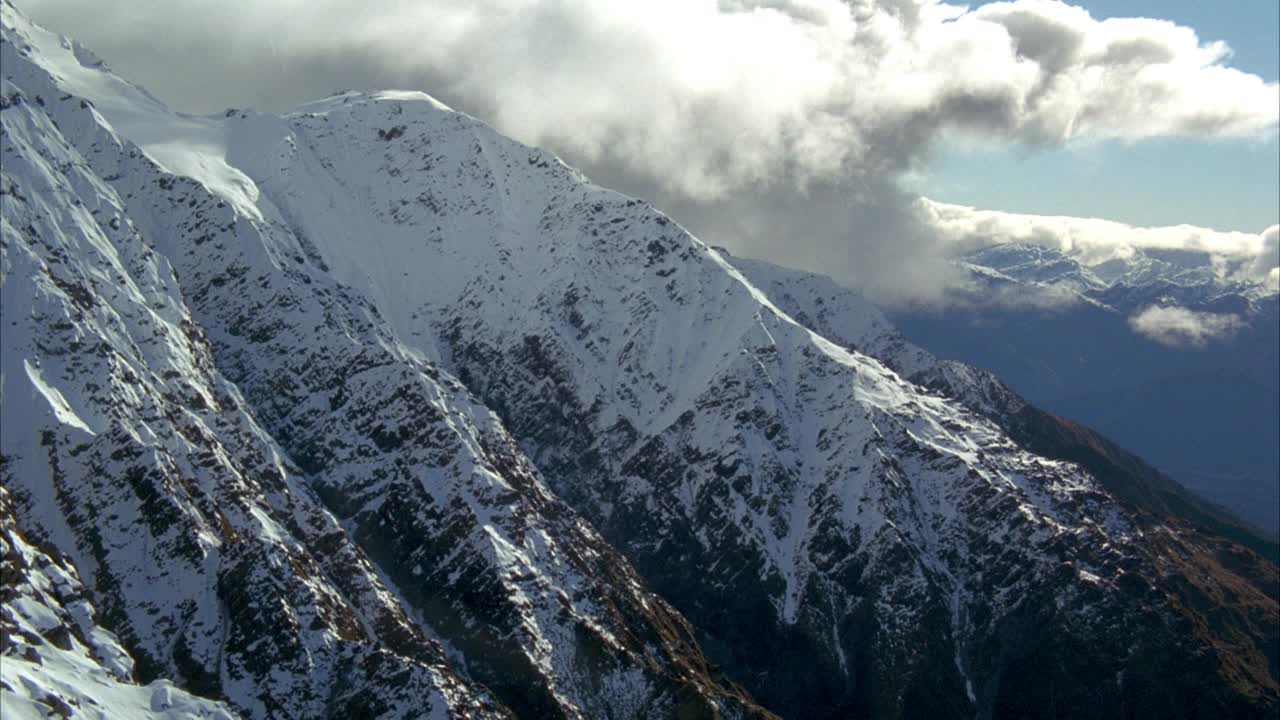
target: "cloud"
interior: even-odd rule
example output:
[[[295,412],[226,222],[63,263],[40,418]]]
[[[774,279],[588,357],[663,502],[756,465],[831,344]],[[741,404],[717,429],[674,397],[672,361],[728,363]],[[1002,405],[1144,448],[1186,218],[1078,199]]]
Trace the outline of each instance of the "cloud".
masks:
[[[1280,291],[1280,225],[1272,225],[1263,232],[1261,236],[1262,244],[1248,270],[1250,277],[1273,291]]]
[[[755,184],[902,171],[944,130],[1039,144],[1058,144],[1077,138],[1136,138],[1171,135],[1222,136],[1274,131],[1280,111],[1280,88],[1225,65],[1230,50],[1221,43],[1202,43],[1191,29],[1149,18],[1094,20],[1085,10],[1049,0],[994,3],[972,10],[921,0],[726,0],[656,0],[639,4],[603,0],[478,0],[474,2],[367,3],[343,0],[262,3],[255,0],[131,2],[102,13],[96,1],[38,0],[27,4],[34,17],[71,33],[181,108],[211,111],[249,99],[279,110],[333,89],[315,90],[318,80],[366,78],[375,87],[407,83],[443,95],[525,142],[556,147],[580,162],[621,164],[684,196],[710,200]],[[155,64],[157,54],[179,64]]]
[[[920,199],[917,204],[922,221],[935,230],[941,240],[956,254],[995,244],[1008,243],[1034,244],[1058,250],[1087,265],[1131,257],[1138,250],[1175,250],[1200,251],[1225,261],[1223,272],[1242,271],[1247,264],[1249,277],[1261,278],[1278,265],[1276,240],[1280,227],[1272,226],[1259,234],[1219,231],[1188,225],[1144,227],[1095,218],[1008,213]]]
[[[971,288],[960,287],[952,288],[947,298],[948,305],[953,307],[992,308],[1023,310],[1038,310],[1045,314],[1064,312],[1085,302],[1085,298],[1076,290],[1067,286],[1025,283],[1004,283],[978,286]]]
[[[1280,116],[1280,86],[1227,66],[1230,50],[1170,22],[1146,19],[1093,19],[1085,10],[1049,0],[992,3],[972,10],[928,0],[499,0],[364,3],[356,0],[221,0],[137,0],[103,9],[97,0],[27,0],[23,8],[38,21],[81,39],[121,72],[185,111],[214,112],[230,105],[280,111],[343,87],[423,89],[522,141],[552,148],[600,182],[652,200],[706,239],[739,252],[831,273],[881,299],[938,298],[957,275],[940,255],[932,217],[897,183],[902,174],[923,166],[937,140],[952,135],[1041,146],[1080,141],[1168,136],[1274,136]]]
[[[1135,332],[1161,344],[1173,347],[1183,347],[1202,348],[1212,341],[1227,339],[1245,325],[1239,315],[1191,311],[1184,308],[1151,306],[1129,317],[1129,325]]]

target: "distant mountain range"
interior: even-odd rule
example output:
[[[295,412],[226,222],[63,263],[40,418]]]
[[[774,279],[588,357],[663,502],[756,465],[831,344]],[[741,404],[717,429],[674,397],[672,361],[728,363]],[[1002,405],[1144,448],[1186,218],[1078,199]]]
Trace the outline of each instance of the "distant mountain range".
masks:
[[[279,116],[236,110],[208,117],[182,116],[112,72],[86,48],[34,25],[4,0],[1,102],[0,559],[3,563],[1,697],[6,717],[89,716],[156,718],[669,718],[1272,717],[1280,701],[1280,576],[1274,547],[1094,432],[1031,407],[990,374],[910,345],[876,308],[824,278],[724,256],[645,203],[599,187],[548,153],[519,144],[418,92],[341,93]]]

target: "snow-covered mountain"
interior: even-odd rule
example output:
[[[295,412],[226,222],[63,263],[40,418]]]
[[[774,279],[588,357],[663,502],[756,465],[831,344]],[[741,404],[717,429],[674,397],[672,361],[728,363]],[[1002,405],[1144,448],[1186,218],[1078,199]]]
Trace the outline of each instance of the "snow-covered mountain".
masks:
[[[1139,454],[1194,490],[1234,511],[1273,537],[1280,531],[1280,387],[1280,295],[1263,284],[1243,278],[1237,263],[1202,251],[1139,249],[1132,256],[1088,264],[1079,257],[1037,245],[1011,244],[985,248],[962,259],[976,281],[973,291],[948,308],[892,308],[891,317],[908,337],[937,354],[988,368],[1034,403],[1090,425]]]
[[[1005,417],[1021,402],[969,367],[939,362],[901,340],[874,308],[852,302],[829,318],[700,242],[651,206],[598,187],[551,155],[521,145],[417,92],[341,93],[281,117],[236,110],[214,117],[181,116],[110,72],[91,53],[32,24],[5,2],[2,54],[3,484],[6,504],[4,704],[112,703],[116,716],[299,717],[899,717],[1184,715],[1262,717],[1278,703],[1277,567],[1192,516],[1121,494],[1150,488],[1131,471],[1029,451]]]
[[[170,115],[136,90],[100,70],[84,51],[31,26],[6,5],[4,56],[4,478],[26,530],[70,555],[109,625],[133,654],[140,682],[169,677],[200,695],[225,698],[248,717],[504,715],[503,705],[525,716],[631,716],[648,707],[756,712],[733,691],[715,684],[684,623],[593,530],[550,494],[493,414],[413,346],[401,343],[376,306],[305,259],[313,250],[267,206],[247,205],[258,190],[190,137],[170,162],[208,163],[232,184],[213,188],[169,171],[127,140],[100,110],[139,123],[190,123],[198,134],[218,125]]]
[[[989,245],[962,256],[959,261],[981,284],[997,290],[1019,290],[1034,299],[1034,291],[1057,291],[1059,297],[1074,293],[1078,302],[1092,302],[1122,313],[1131,313],[1154,304],[1200,309],[1231,305],[1239,312],[1257,312],[1252,305],[1276,295],[1276,290],[1243,274],[1242,267],[1250,260],[1226,257],[1201,250],[1165,248],[1134,248],[1130,255],[1090,261],[1059,249],[1023,243]]]
[[[883,359],[893,370],[914,383],[958,401],[968,409],[990,419],[1019,444],[1038,453],[1083,464],[1120,499],[1157,514],[1172,513],[1255,548],[1269,558],[1279,555],[1276,543],[1219,506],[1198,497],[1099,433],[1032,405],[991,372],[951,360],[942,360],[908,341],[880,309],[872,306],[859,294],[824,276],[743,258],[732,258],[732,263],[798,322],[843,345]]]

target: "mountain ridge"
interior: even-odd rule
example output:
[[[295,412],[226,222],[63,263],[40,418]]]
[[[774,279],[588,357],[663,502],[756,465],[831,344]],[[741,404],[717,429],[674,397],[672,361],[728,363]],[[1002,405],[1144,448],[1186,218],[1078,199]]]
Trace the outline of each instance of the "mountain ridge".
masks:
[[[1264,658],[1275,595],[1242,579],[1256,572],[1248,550],[1196,592],[1210,595],[1229,585],[1262,612],[1213,600],[1236,624],[1234,634],[1186,634],[1195,612],[1183,612],[1157,569],[1167,558],[1093,477],[1076,465],[1027,454],[982,415],[905,380],[883,362],[801,325],[725,259],[646,204],[596,187],[551,155],[519,145],[417,93],[341,94],[280,118],[233,110],[218,118],[170,117],[142,93],[85,80],[87,55],[31,26],[5,4],[5,320],[23,319],[21,342],[6,334],[4,485],[18,497],[24,529],[71,551],[113,630],[158,673],[230,702],[249,718],[344,712],[414,717],[403,682],[445,715],[769,717],[756,702],[789,715],[989,716],[1057,706],[1096,717],[1122,706],[1153,712],[1182,705],[1193,714],[1264,714],[1276,704],[1275,661]],[[166,632],[141,618],[205,613],[198,592],[179,602],[141,592],[163,578],[137,570],[147,559],[209,583],[199,564],[236,547],[241,559],[219,573],[208,625],[234,630],[220,643],[190,623]],[[186,145],[156,150],[132,145],[120,133],[149,124],[188,132]],[[1201,552],[1207,539],[1177,527],[1162,543]],[[1064,663],[1028,684],[1019,669],[1047,657]],[[267,647],[292,671],[277,678],[260,663]],[[46,476],[75,502],[41,495]],[[88,98],[62,91],[60,76],[71,76]],[[14,405],[26,395],[45,404],[36,413]],[[335,696],[333,677],[355,680]]]
[[[1280,295],[1265,283],[1244,276],[1249,261],[1197,251],[1148,248],[1135,250],[1132,257],[1088,263],[1069,253],[1034,245],[1012,244],[982,249],[961,258],[976,283],[949,307],[885,309],[905,335],[937,354],[988,368],[1035,405],[1094,427],[1199,494],[1230,509],[1270,537],[1280,532],[1280,458],[1273,441],[1277,431],[1277,365],[1280,361]]]
[[[734,257],[730,261],[773,297],[806,327],[841,344],[887,360],[895,371],[921,386],[945,394],[991,420],[1028,450],[1057,459],[1079,462],[1099,477],[1119,476],[1132,479],[1131,486],[1110,484],[1107,489],[1145,511],[1159,516],[1172,512],[1210,532],[1235,539],[1273,561],[1280,557],[1280,548],[1274,538],[1235,517],[1230,511],[1193,494],[1097,432],[1034,406],[989,371],[936,357],[911,342],[889,323],[888,316],[855,292],[824,276],[784,268],[762,261]]]

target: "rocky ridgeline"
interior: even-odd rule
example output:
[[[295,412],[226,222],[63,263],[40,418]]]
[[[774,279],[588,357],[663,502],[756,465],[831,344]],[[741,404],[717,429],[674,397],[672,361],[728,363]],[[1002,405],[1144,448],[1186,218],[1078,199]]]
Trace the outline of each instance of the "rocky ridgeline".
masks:
[[[52,708],[93,697],[91,688],[11,683],[10,659],[47,668],[70,652],[121,687],[122,704],[182,703],[191,716],[304,717],[872,717],[1264,715],[1277,704],[1276,567],[1168,504],[1146,502],[1154,481],[1102,439],[1044,419],[1028,431],[1027,406],[988,376],[909,347],[874,310],[807,277],[729,261],[646,204],[597,187],[550,155],[520,145],[418,93],[340,94],[281,117],[236,110],[210,119],[174,115],[77,46],[33,26],[7,4],[3,8],[3,477],[6,525],[5,694]],[[28,567],[47,567],[60,581],[33,580]]]

